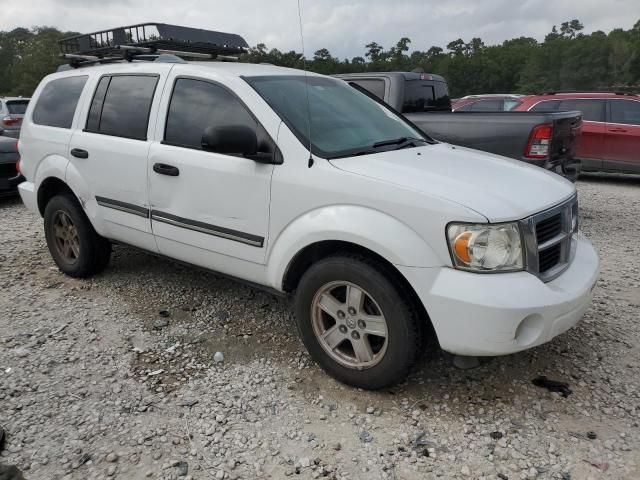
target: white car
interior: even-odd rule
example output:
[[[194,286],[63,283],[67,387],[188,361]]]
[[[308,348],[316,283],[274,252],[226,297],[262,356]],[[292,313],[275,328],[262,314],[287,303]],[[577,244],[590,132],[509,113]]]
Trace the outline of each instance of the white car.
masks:
[[[387,107],[337,79],[273,66],[236,63],[137,61],[84,67],[49,75],[39,85],[25,115],[20,141],[21,171],[27,180],[18,187],[26,207],[42,215],[48,248],[59,269],[74,277],[86,277],[106,267],[114,241],[235,277],[281,293],[294,293],[299,332],[312,357],[330,374],[342,382],[373,390],[403,379],[429,336],[434,334],[443,350],[461,355],[492,356],[520,351],[545,343],[576,324],[590,305],[600,260],[590,242],[579,232],[576,188],[558,175],[504,158],[433,141]]]

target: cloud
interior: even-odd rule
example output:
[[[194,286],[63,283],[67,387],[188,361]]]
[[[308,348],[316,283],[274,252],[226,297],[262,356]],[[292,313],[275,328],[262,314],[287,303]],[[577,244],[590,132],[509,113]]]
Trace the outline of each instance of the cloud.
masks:
[[[367,43],[375,41],[388,48],[405,36],[411,39],[413,48],[425,50],[433,45],[443,46],[459,37],[467,41],[474,37],[481,37],[486,44],[496,44],[513,37],[528,36],[541,40],[553,25],[575,18],[583,22],[587,32],[598,30],[608,31],[618,27],[627,29],[640,19],[637,0],[580,0],[554,0],[552,7],[547,0],[460,0],[449,2],[430,0],[303,0],[303,26],[307,55],[311,56],[315,50],[326,46],[334,56],[343,58],[363,55]],[[0,0],[0,30],[9,30],[19,26],[51,25],[63,30],[87,32],[123,25],[154,21],[239,33],[252,45],[261,43],[284,50],[302,50],[298,23],[297,0],[237,0],[230,2],[203,0],[155,0],[151,1],[129,0]]]

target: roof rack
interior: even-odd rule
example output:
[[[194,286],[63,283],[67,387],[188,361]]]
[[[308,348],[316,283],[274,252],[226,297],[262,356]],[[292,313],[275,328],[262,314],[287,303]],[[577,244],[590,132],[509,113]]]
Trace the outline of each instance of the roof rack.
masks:
[[[236,56],[247,52],[249,44],[239,35],[160,23],[143,23],[64,38],[59,43],[62,57],[66,59],[72,68],[99,63],[139,60],[156,61],[180,61],[179,57],[187,57],[224,60],[237,60]]]

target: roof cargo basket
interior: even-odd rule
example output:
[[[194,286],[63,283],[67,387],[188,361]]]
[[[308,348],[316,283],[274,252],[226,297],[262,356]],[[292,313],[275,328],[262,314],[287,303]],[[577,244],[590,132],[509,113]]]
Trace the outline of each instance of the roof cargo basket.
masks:
[[[69,37],[58,41],[62,55],[73,67],[97,63],[104,63],[121,60],[155,60],[160,54],[171,54],[181,57],[191,57],[212,59],[229,60],[236,56],[247,52],[249,44],[239,35],[160,23],[143,23]]]

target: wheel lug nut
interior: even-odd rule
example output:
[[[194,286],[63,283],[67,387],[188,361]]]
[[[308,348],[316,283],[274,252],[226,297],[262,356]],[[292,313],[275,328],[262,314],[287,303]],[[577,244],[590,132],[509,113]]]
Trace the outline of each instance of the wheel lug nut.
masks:
[[[344,325],[340,325],[339,327],[339,331],[344,334],[348,333],[347,332],[347,327]]]
[[[339,319],[343,319],[345,318],[345,314],[342,310],[338,310],[337,313],[337,315]]]
[[[354,340],[358,340],[360,338],[360,334],[356,331],[352,331],[351,336]]]
[[[349,306],[348,311],[350,315],[355,315],[356,313],[356,311],[354,307],[350,307]]]
[[[360,329],[365,329],[366,327],[366,323],[362,320],[358,320],[357,324]]]

